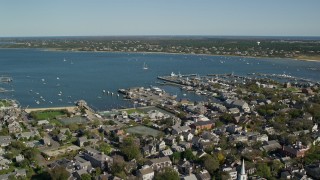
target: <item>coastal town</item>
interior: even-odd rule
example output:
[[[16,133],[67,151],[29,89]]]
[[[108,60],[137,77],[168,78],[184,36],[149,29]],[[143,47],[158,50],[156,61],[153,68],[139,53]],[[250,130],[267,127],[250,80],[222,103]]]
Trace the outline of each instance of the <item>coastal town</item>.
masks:
[[[160,87],[135,87],[119,90],[125,99],[134,103],[136,107],[127,109],[115,109],[107,111],[95,111],[83,100],[78,100],[74,106],[66,107],[33,109],[19,106],[18,100],[4,99],[0,101],[0,179],[121,179],[136,179],[149,180],[172,179],[195,180],[226,179],[258,180],[269,179],[320,179],[320,134],[318,126],[320,118],[320,94],[319,83],[287,76],[266,76],[262,74],[251,74],[245,77],[232,74],[211,74],[203,77],[196,74],[186,75],[171,73],[171,75],[156,77],[162,84],[176,86],[183,91],[205,97],[206,101],[191,101],[166,92]]]
[[[281,38],[248,37],[244,39],[243,37],[217,37],[185,36],[178,37],[157,36],[151,37],[137,36],[127,37],[80,37],[58,38],[29,38],[2,38],[0,46],[2,48],[34,48],[51,50],[56,51],[82,51],[105,52],[132,52],[155,53],[193,54],[219,55],[226,56],[261,57],[282,58],[292,58],[304,60],[320,60],[319,40],[313,40]]]

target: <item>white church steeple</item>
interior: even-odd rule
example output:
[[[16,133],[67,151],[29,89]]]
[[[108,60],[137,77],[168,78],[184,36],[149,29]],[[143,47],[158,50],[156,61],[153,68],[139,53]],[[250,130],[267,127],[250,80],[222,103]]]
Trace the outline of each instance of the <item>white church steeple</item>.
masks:
[[[241,169],[239,174],[238,172],[238,175],[237,180],[247,180],[247,178],[248,180],[247,175],[245,171],[245,169],[244,158],[241,165]]]

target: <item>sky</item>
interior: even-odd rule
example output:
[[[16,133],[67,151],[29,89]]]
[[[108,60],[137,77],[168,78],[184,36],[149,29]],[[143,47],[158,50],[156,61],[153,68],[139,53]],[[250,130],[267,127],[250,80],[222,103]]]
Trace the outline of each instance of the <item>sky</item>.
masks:
[[[142,35],[202,35],[225,36],[320,36],[320,0],[0,0],[0,37],[29,36],[109,36]]]

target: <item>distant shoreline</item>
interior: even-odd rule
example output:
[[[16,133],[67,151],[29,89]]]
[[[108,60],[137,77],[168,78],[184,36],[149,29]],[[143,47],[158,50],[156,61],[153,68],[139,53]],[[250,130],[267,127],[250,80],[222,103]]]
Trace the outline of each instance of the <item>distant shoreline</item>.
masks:
[[[57,48],[0,48],[1,49],[40,49],[41,51],[45,51],[60,52],[58,51],[65,52],[88,52],[107,53],[136,53],[155,54],[164,54],[183,55],[192,55],[211,56],[220,56],[233,57],[252,58],[260,58],[279,59],[285,59],[301,61],[318,62],[320,62],[320,56],[310,56],[308,59],[308,56],[304,56],[304,55],[296,57],[289,58],[283,57],[277,57],[257,56],[248,56],[228,55],[224,55],[204,54],[198,54],[186,53],[182,53],[162,52],[145,52],[141,51],[137,52],[127,51],[90,51],[70,50],[65,50]]]

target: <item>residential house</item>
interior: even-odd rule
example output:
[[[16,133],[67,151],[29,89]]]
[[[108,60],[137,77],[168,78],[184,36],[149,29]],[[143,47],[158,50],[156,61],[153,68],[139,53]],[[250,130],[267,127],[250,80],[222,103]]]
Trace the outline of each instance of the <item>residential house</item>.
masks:
[[[75,171],[74,162],[71,160],[64,158],[62,159],[56,160],[56,161],[48,165],[49,168],[62,167],[66,169],[70,174]]]
[[[39,120],[38,122],[37,120],[37,125],[40,126],[44,125],[49,124],[49,121],[47,120]]]
[[[249,106],[245,101],[241,100],[236,100],[232,102],[231,105],[236,108],[238,108],[242,111],[247,113],[250,112],[250,108]]]
[[[199,147],[202,149],[206,149],[212,147],[214,146],[212,145],[214,145],[212,141],[207,140],[203,140],[199,143]]]
[[[91,169],[91,165],[90,161],[86,160],[82,157],[78,155],[74,157],[74,160],[76,169],[80,170],[81,169],[89,170]]]
[[[203,132],[201,136],[202,136],[203,139],[208,140],[212,142],[214,142],[212,143],[216,145],[218,144],[220,140],[219,136],[215,134],[208,131],[204,131],[206,132]]]
[[[191,141],[194,136],[192,133],[188,132],[183,132],[182,134],[184,138],[184,140],[189,142],[190,141]]]
[[[177,125],[176,127],[176,125],[172,127],[172,133],[173,135],[180,134],[184,132],[187,132],[191,130],[192,129],[188,126],[181,126]]]
[[[10,144],[12,141],[12,140],[11,136],[0,136],[0,146],[3,147],[10,145]]]
[[[36,130],[28,132],[23,132],[16,134],[16,138],[18,139],[25,138],[23,139],[28,139],[36,137],[40,137],[40,135],[38,131]]]
[[[248,140],[248,136],[240,134],[233,134],[233,135],[229,137],[232,141],[237,142],[247,142]]]
[[[160,151],[164,149],[165,149],[166,146],[165,141],[160,141],[157,145],[157,150]]]
[[[138,178],[144,180],[152,180],[154,177],[154,171],[150,166],[146,165],[147,166],[143,166],[139,171],[138,169]]]
[[[59,133],[56,137],[56,139],[60,142],[66,141],[67,139],[67,135],[66,135],[63,133]]]
[[[90,143],[88,144],[92,143],[93,144],[97,142],[99,140],[97,139],[87,139],[87,137],[85,136],[81,136],[83,137],[79,137],[77,140],[77,144],[79,147],[83,147],[85,144],[86,143]]]
[[[24,160],[25,159],[23,155],[21,154],[17,155],[15,158],[16,162],[20,162]]]
[[[191,142],[180,141],[178,145],[183,148],[186,149],[190,149],[192,145]]]
[[[236,180],[237,179],[237,175],[238,173],[236,169],[236,168],[229,167],[225,167],[221,170],[224,172],[227,172],[229,174],[230,178],[230,180]]]
[[[85,169],[78,169],[80,170],[76,170],[73,174],[73,176],[77,179],[82,179],[81,176],[81,175],[85,174],[89,174],[89,172]]]
[[[200,171],[200,172],[196,174],[198,180],[211,180],[211,176],[209,172],[207,170],[204,170]]]
[[[192,138],[192,142],[193,146],[198,147],[199,147],[199,143],[203,140],[201,137],[195,136]]]
[[[251,140],[256,141],[265,142],[263,141],[268,141],[268,136],[265,134],[261,134],[263,135],[257,134],[259,135],[254,135],[250,137]]]
[[[181,180],[197,180],[196,176],[193,174],[189,174],[181,178]]]
[[[150,159],[145,163],[150,166],[153,170],[158,171],[166,167],[171,167],[172,165],[172,163],[169,157],[165,156],[167,157],[156,158],[154,159]]]
[[[226,129],[227,132],[232,133],[240,132],[242,130],[242,126],[240,126],[233,124],[231,124],[227,126]]]
[[[50,146],[51,144],[51,139],[50,138],[45,136],[46,137],[43,137],[40,141],[43,145],[47,145]]]
[[[10,134],[13,133],[18,133],[22,131],[22,129],[20,125],[17,121],[14,121],[8,125],[9,132]]]
[[[9,165],[13,162],[10,160],[9,160],[2,156],[0,156],[0,170],[9,169]]]
[[[164,156],[171,156],[173,153],[171,149],[169,147],[168,149],[161,151],[161,155]]]
[[[111,166],[113,162],[113,160],[112,158],[108,156],[103,153],[89,147],[87,147],[85,152],[84,153],[84,159],[85,159],[91,162],[92,167],[97,168],[95,167],[99,167],[104,170],[106,163],[108,167],[112,167]]]
[[[318,130],[318,124],[317,123],[315,124],[314,125],[311,130],[313,132],[317,132]]]
[[[215,124],[213,121],[198,121],[200,122],[195,122],[195,123],[190,125],[190,127],[199,131],[200,130],[209,130],[213,128]]]
[[[152,155],[157,154],[156,146],[150,144],[145,146],[140,150],[142,150],[142,154],[146,157]]]
[[[316,163],[318,164],[313,164],[305,167],[306,173],[307,175],[315,179],[320,179],[320,163]]]
[[[278,141],[274,140],[270,141],[266,141],[264,142],[262,148],[261,146],[260,150],[268,152],[278,150],[276,149],[281,149],[281,146]]]
[[[176,144],[176,137],[174,136],[171,136],[164,138],[165,144],[171,146],[175,144]]]
[[[47,124],[43,126],[43,128],[46,132],[50,132],[54,130],[55,128],[56,127],[51,124]]]
[[[170,117],[169,115],[161,112],[157,110],[152,110],[147,113],[149,118],[150,118],[151,121],[155,121],[165,119]]]
[[[0,179],[3,180],[8,180],[12,178],[9,176],[12,176],[17,179],[23,178],[22,179],[26,178],[26,170],[24,169],[15,169],[15,171],[10,173],[0,175]]]
[[[240,112],[241,111],[237,108],[230,108],[229,111],[230,114],[239,114]]]
[[[193,166],[190,162],[185,159],[184,160],[179,162],[178,167],[179,172],[182,174],[186,175],[191,174],[193,170]]]
[[[176,152],[182,152],[186,150],[182,147],[177,145],[173,145],[172,147],[171,145],[172,150]]]

